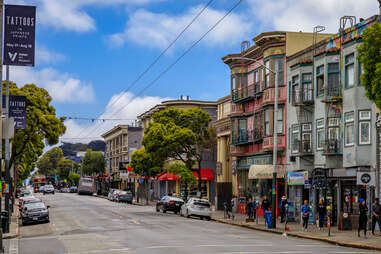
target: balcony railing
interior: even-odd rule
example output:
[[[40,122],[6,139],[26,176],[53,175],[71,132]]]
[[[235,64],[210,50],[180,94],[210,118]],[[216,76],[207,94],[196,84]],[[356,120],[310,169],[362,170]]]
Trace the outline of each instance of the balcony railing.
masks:
[[[240,88],[238,89],[232,90],[232,101],[235,102],[243,101],[250,98],[254,97],[254,85],[248,85],[250,86]]]
[[[238,134],[234,134],[233,132],[232,139],[232,144],[235,145],[239,145],[246,144],[254,142],[255,143],[261,142],[263,138],[263,131],[260,129],[253,129],[255,130],[246,131],[248,130],[242,131]]]
[[[263,96],[263,103],[274,103],[275,97],[275,88],[269,88],[265,90],[264,89]],[[286,101],[286,87],[279,87],[278,94],[278,100],[279,102],[283,102]]]
[[[314,102],[313,99],[313,89],[293,89],[292,94],[292,103],[294,106],[301,105],[306,105],[311,104]]]
[[[338,86],[329,86],[325,89],[327,89],[327,96],[332,97],[341,97],[342,95],[342,91],[340,87]]]
[[[310,140],[299,140],[297,144],[295,145],[297,146],[296,149],[293,151],[295,154],[295,150],[296,150],[297,153],[301,155],[311,154],[313,153],[312,146],[312,141]]]
[[[264,137],[263,142],[263,149],[266,150],[273,149],[274,145],[274,141],[273,137]],[[286,147],[286,139],[284,135],[280,136],[278,136],[277,148],[280,149],[285,149]]]
[[[325,140],[324,145],[324,153],[327,155],[335,155],[342,154],[342,141],[339,139],[327,139],[329,140]]]

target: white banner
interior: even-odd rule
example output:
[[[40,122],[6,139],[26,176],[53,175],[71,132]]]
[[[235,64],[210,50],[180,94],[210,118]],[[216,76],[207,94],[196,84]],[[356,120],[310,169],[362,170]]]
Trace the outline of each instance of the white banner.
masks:
[[[375,172],[357,172],[357,185],[363,185],[372,186],[376,186],[376,181]]]

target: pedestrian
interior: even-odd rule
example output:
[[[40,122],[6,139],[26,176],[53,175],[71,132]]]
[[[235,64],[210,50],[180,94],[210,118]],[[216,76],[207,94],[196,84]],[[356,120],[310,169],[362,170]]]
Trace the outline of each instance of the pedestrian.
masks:
[[[250,197],[247,203],[246,202],[246,207],[248,218],[249,219],[253,218],[252,217],[252,213],[253,205],[252,200]]]
[[[270,203],[268,199],[267,200],[267,196],[264,196],[263,201],[262,199],[262,204],[261,204],[264,215],[265,215],[265,211],[268,211],[270,206]]]
[[[305,204],[301,206],[301,210],[303,222],[303,230],[306,231],[307,231],[309,216],[310,211],[311,213],[311,208],[308,204],[308,200],[305,200],[304,203]]]
[[[257,202],[255,196],[252,201],[252,205],[253,207],[252,212],[253,218],[255,221],[257,214]]]
[[[381,207],[379,203],[379,199],[377,198],[375,198],[372,207],[372,232],[373,236],[374,234],[375,227],[377,222],[378,223],[380,230],[381,233],[381,221],[380,217],[381,213]]]
[[[286,197],[284,196],[282,196],[282,197],[280,208],[281,222],[282,224],[285,220],[286,216],[286,205],[288,205],[288,202]]]
[[[360,237],[360,231],[363,230],[364,230],[364,238],[368,238],[366,236],[367,227],[367,223],[368,217],[367,219],[368,213],[368,208],[364,199],[360,199],[360,203],[359,207],[360,213],[358,227],[358,237]]]
[[[322,229],[324,225],[324,221],[326,216],[327,211],[326,206],[323,199],[320,199],[318,207],[318,219],[319,225],[318,223],[319,229],[320,231],[321,229],[321,227]]]
[[[231,200],[231,216],[233,221],[235,217],[234,213],[235,214],[237,210],[237,205],[238,205],[236,200],[236,196],[233,196]]]

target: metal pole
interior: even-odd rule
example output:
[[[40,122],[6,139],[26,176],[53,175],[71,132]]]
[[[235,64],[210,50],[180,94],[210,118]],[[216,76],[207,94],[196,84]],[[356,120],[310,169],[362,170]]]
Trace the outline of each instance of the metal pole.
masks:
[[[2,108],[3,104],[2,93],[2,84],[3,76],[2,78],[3,71],[2,73],[3,61],[2,53],[3,43],[3,10],[4,6],[3,4],[3,0],[0,0],[0,79],[1,83],[0,94],[0,101],[1,111],[0,115],[1,117],[0,121],[2,118]],[[3,242],[3,236],[2,227],[0,227],[0,252],[4,253]],[[1,212],[2,208],[2,197],[0,192],[0,223],[2,220]],[[2,149],[2,133],[0,133],[1,138],[0,141],[0,152]],[[2,181],[2,170],[0,167],[0,181]],[[2,160],[2,155],[1,158]]]
[[[277,196],[276,192],[277,168],[277,138],[277,126],[278,120],[277,122],[278,116],[278,87],[277,74],[277,70],[275,73],[275,90],[274,97],[275,95],[274,108],[274,116],[273,141],[273,171],[272,192],[272,228],[276,228],[276,196]]]
[[[6,177],[5,181],[8,185],[11,182],[10,175],[9,161],[10,157],[10,148],[9,137],[5,137],[5,177]],[[6,65],[6,104],[6,121],[8,124],[9,114],[9,67],[10,66]],[[11,194],[9,190],[9,194],[5,194],[5,209],[8,213],[8,223],[6,223],[6,231],[4,232],[9,232],[9,227],[10,203],[9,205],[10,200],[10,196]],[[6,125],[7,129],[10,126]]]

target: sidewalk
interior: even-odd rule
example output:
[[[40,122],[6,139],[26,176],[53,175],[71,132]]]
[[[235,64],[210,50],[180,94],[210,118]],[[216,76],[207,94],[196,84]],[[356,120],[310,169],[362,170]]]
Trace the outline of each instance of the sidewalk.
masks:
[[[11,221],[9,231],[9,233],[7,233],[3,234],[3,239],[10,239],[15,238],[19,236],[19,214],[18,199],[16,199],[13,212],[11,216]]]
[[[381,235],[379,231],[375,232],[374,237],[371,233],[371,230],[367,232],[367,239],[364,239],[362,231],[361,238],[357,237],[357,230],[347,231],[339,231],[337,227],[331,227],[331,236],[328,238],[328,229],[325,228],[319,231],[316,225],[308,225],[308,232],[303,232],[301,224],[294,222],[286,224],[291,229],[287,232],[287,236],[316,240],[338,245],[342,246],[365,249],[376,250],[381,251]],[[252,229],[280,234],[284,234],[284,222],[282,225],[277,219],[276,229],[268,229],[266,225],[263,217],[259,217],[258,223],[252,222],[247,223],[246,221],[247,215],[235,214],[235,219],[224,219],[224,215],[223,211],[214,211],[212,217],[212,219],[218,222],[239,226]]]

